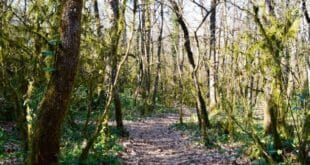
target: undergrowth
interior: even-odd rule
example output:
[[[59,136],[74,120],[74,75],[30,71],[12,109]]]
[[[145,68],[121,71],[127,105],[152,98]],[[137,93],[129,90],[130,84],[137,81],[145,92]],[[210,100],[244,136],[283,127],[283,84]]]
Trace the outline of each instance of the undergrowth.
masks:
[[[234,143],[239,145],[238,153],[246,155],[252,162],[252,164],[259,165],[270,164],[263,153],[268,154],[278,164],[296,164],[299,160],[299,146],[302,145],[298,136],[300,136],[302,130],[295,128],[302,128],[303,123],[309,113],[307,110],[310,106],[305,103],[305,96],[296,95],[292,100],[291,105],[290,115],[287,119],[290,130],[290,135],[287,137],[281,136],[282,150],[276,150],[271,135],[266,134],[262,126],[262,118],[256,118],[249,124],[243,116],[240,116],[240,109],[235,111],[232,130],[230,133],[227,129],[227,122],[229,119],[225,113],[210,114],[210,119],[212,128],[208,129],[208,139],[201,140],[201,136],[196,115],[193,115],[182,124],[178,123],[173,125],[172,127],[190,136],[193,140],[202,145],[208,144],[207,147],[220,149],[219,146],[225,144],[230,144]],[[252,137],[255,136],[262,142],[262,146],[258,145]],[[263,147],[263,152],[261,147]]]

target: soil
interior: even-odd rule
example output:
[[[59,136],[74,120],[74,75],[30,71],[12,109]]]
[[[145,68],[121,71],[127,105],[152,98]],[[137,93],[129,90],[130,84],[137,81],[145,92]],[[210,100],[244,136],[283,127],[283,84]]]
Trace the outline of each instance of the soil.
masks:
[[[224,144],[218,147],[212,149],[205,147],[194,141],[192,137],[183,132],[177,130],[170,126],[178,122],[178,118],[177,114],[168,114],[163,117],[146,118],[138,121],[125,121],[126,128],[129,133],[129,138],[123,139],[122,144],[125,149],[120,155],[123,163],[131,165],[141,165],[148,164],[153,165],[157,164],[174,165],[189,165],[212,164],[250,164],[250,162],[247,158],[239,155],[241,154],[236,151],[240,146],[233,144],[226,145]]]

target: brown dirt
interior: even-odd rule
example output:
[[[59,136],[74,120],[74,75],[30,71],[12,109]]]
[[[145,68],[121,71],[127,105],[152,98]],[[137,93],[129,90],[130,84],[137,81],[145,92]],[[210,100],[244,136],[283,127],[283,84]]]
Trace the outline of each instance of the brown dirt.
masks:
[[[221,146],[221,153],[218,148],[208,149],[194,142],[191,137],[183,133],[172,128],[171,125],[178,122],[178,118],[176,114],[169,114],[164,117],[148,118],[138,121],[125,121],[126,128],[129,132],[129,138],[123,140],[122,144],[125,148],[124,152],[120,153],[120,156],[124,164],[137,165],[151,164],[180,165],[217,164],[249,164],[248,158],[238,157],[236,150],[237,146],[233,144]]]

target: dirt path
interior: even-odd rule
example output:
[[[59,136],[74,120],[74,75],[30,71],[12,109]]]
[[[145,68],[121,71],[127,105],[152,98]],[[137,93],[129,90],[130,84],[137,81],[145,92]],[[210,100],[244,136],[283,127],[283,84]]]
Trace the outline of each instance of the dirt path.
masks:
[[[206,164],[245,164],[245,161],[237,157],[237,153],[235,153],[233,148],[227,147],[221,152],[217,149],[208,149],[194,144],[188,136],[179,131],[173,130],[170,125],[178,122],[178,118],[176,114],[170,114],[163,118],[149,118],[135,122],[126,122],[125,125],[130,134],[129,138],[123,141],[122,144],[125,148],[125,151],[120,154],[120,156],[124,164],[130,164],[134,165],[143,164],[157,164],[176,165],[174,164],[183,165]]]

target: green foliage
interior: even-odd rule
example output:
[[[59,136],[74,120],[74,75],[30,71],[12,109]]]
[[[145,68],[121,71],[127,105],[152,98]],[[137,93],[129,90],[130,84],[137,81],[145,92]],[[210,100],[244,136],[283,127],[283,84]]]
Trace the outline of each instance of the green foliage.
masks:
[[[48,44],[51,46],[59,46],[57,45],[61,44],[61,40],[57,38],[55,38],[50,40],[49,39]]]
[[[0,152],[1,154],[0,155],[2,155],[2,154],[4,150],[5,137],[5,133],[3,129],[1,127],[0,130]],[[0,156],[1,157],[3,156]]]
[[[50,73],[56,70],[55,68],[51,67],[46,67],[42,69],[45,70],[43,71]]]
[[[261,159],[255,160],[252,162],[252,165],[267,165],[268,164],[266,160],[267,159],[262,158]]]
[[[8,164],[14,163],[17,164],[21,164],[22,160],[23,157],[25,153],[20,149],[20,145],[21,141],[18,131],[13,129],[11,130],[6,130],[2,128],[0,128],[0,159],[1,163]],[[10,129],[11,126],[5,126]]]
[[[55,55],[55,52],[51,50],[45,50],[47,51],[43,51],[42,54],[44,57],[53,56]]]
[[[174,128],[181,131],[185,132],[189,134],[193,137],[198,139],[200,136],[201,135],[200,132],[197,122],[187,122],[183,124],[177,123],[173,125],[172,124],[172,128]]]
[[[87,160],[84,161],[83,164],[106,164],[117,165],[121,164],[119,158],[118,159],[117,155],[119,152],[123,151],[123,147],[119,145],[119,141],[120,137],[119,136],[116,128],[112,127],[109,128],[110,132],[110,133],[107,137],[102,134],[98,139],[95,144],[94,147]],[[69,128],[67,128],[65,133],[64,142],[65,144],[64,149],[61,156],[60,164],[78,164],[80,163],[78,159],[81,152],[81,144],[83,140],[82,136],[79,131],[74,130],[68,131]]]
[[[183,124],[174,124],[172,128],[185,132],[204,145],[206,140],[214,143],[210,148],[224,143],[239,142],[245,144],[239,151],[246,153],[253,160],[252,164],[267,164],[263,151],[278,160],[277,156],[284,155],[287,162],[296,162],[297,151],[301,143],[297,135],[310,130],[303,126],[310,110],[308,88],[302,92],[296,89],[288,102],[288,126],[291,137],[282,141],[283,150],[276,150],[270,136],[265,135],[259,119],[253,113],[253,118],[245,115],[251,111],[256,112],[249,104],[248,93],[249,81],[244,80],[251,76],[257,77],[257,84],[252,88],[263,88],[266,77],[283,81],[277,74],[282,72],[283,60],[286,55],[285,50],[290,48],[300,30],[301,18],[298,9],[288,9],[277,19],[264,12],[259,14],[264,29],[260,29],[258,34],[251,28],[239,32],[242,34],[237,38],[234,31],[230,34],[230,25],[224,28],[217,41],[225,41],[224,51],[220,48],[223,42],[219,42],[219,64],[216,87],[219,104],[216,108],[220,111],[210,113],[212,128],[208,130],[208,138],[203,141],[199,141],[201,135],[197,122],[197,117],[193,116]],[[31,116],[35,119],[37,114],[36,110],[42,98],[47,85],[48,75],[55,71],[54,64],[55,57],[58,47],[61,43],[59,34],[61,1],[55,0],[49,1],[43,0],[27,1],[26,11],[23,5],[15,4],[0,7],[0,71],[0,120],[13,120],[14,116],[18,109],[24,110],[28,106],[31,110]],[[109,69],[111,50],[115,40],[121,36],[121,30],[131,23],[122,19],[118,23],[118,31],[102,29],[103,37],[95,33],[94,24],[97,20],[88,5],[84,7],[80,57],[80,63],[78,67],[78,73],[70,102],[70,110],[64,129],[61,160],[60,164],[79,164],[78,159],[85,136],[94,130],[97,117],[101,114],[107,98],[107,88],[110,76]],[[172,47],[170,51],[162,51],[162,63],[160,82],[156,105],[154,107],[147,103],[149,107],[154,108],[152,113],[141,116],[138,109],[145,108],[143,99],[140,91],[136,94],[139,66],[135,68],[142,45],[133,45],[138,50],[130,50],[131,57],[125,63],[127,68],[122,71],[119,83],[122,88],[120,95],[122,103],[123,116],[124,120],[136,120],[143,117],[158,116],[164,117],[168,113],[176,113],[175,105],[181,104],[191,107],[195,107],[195,90],[188,65],[184,65],[184,70],[181,77],[175,76],[176,72],[173,64],[177,54],[175,47],[180,47],[180,29],[174,17],[171,39]],[[109,128],[110,132],[107,137],[102,135],[96,142],[85,164],[120,164],[116,154],[124,149],[119,145],[119,132],[114,128]],[[18,152],[10,154],[4,152],[6,143],[10,141],[20,145],[22,140],[16,132],[8,134],[0,127],[0,159],[14,157],[25,153]],[[208,92],[208,87],[203,64],[208,62],[201,53],[200,79],[204,81],[200,84],[205,97]],[[304,48],[296,47],[297,52],[303,52],[297,55],[298,68],[302,66],[302,58],[306,55],[308,46],[305,41]],[[86,121],[88,109],[90,113],[90,121],[85,134],[81,131]],[[27,88],[29,81],[34,81],[34,88],[31,95],[27,97]],[[250,135],[256,135],[263,145],[262,150],[253,139]],[[155,68],[153,56],[150,66],[150,76],[154,75]],[[283,92],[278,89],[275,100],[282,104],[287,104],[278,99]],[[119,56],[124,52],[124,48],[113,47]],[[110,119],[114,121],[114,109],[113,104],[110,110]],[[180,77],[183,88],[182,92],[178,82]],[[297,79],[303,74],[296,71]],[[142,37],[137,35],[137,42]],[[237,124],[245,128],[243,131]],[[158,42],[152,42],[154,47]],[[300,136],[303,140],[309,138]],[[153,85],[153,76],[150,81]],[[234,41],[229,41],[231,36]],[[223,69],[221,65],[223,59]]]
[[[137,109],[137,107],[142,106],[143,102],[142,104],[141,100],[134,98],[130,93],[132,89],[128,88],[125,88],[123,92],[120,96],[122,101],[123,109],[123,118],[126,120],[135,120],[140,114],[140,113]],[[111,117],[114,118],[114,117],[115,116]]]

